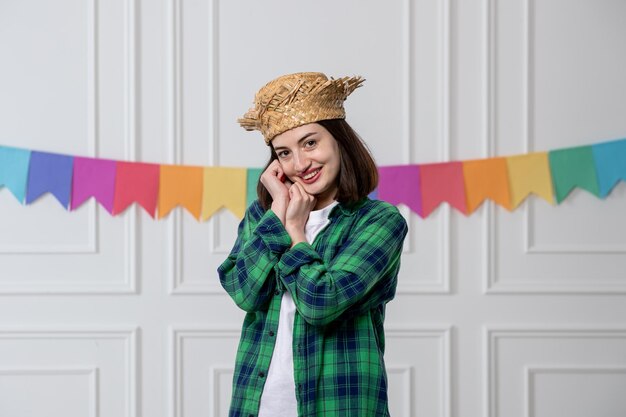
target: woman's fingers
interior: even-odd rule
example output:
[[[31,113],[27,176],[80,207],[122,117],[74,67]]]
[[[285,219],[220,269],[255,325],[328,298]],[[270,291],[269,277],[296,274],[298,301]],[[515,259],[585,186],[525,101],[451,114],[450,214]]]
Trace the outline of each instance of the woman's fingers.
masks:
[[[266,169],[262,174],[260,180],[261,182],[271,195],[273,200],[284,199],[289,199],[288,187],[283,182],[286,177],[280,163],[275,159]]]
[[[307,193],[302,184],[296,182],[292,188],[296,188],[297,189],[300,196],[304,201],[306,201],[307,205],[314,205],[316,199],[314,196]]]

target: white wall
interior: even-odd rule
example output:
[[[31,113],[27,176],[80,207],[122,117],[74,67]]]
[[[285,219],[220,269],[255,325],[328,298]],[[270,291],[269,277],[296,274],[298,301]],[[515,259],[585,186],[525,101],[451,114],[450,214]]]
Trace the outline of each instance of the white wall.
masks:
[[[0,145],[122,160],[199,165],[262,166],[268,156],[260,134],[243,131],[234,120],[247,110],[258,87],[278,75],[299,71],[322,71],[334,76],[363,75],[368,81],[346,101],[349,122],[364,136],[380,165],[430,162],[515,154],[573,146],[626,137],[626,2],[615,0],[357,0],[301,2],[282,0],[82,0],[0,0]],[[443,207],[424,221],[404,209],[410,225],[397,297],[388,307],[387,325],[391,407],[393,416],[518,417],[626,416],[626,186],[622,183],[604,202],[579,189],[557,208],[533,197],[512,213],[486,204],[469,218]],[[234,242],[237,220],[227,211],[202,224],[180,209],[159,222],[135,208],[113,218],[91,201],[75,212],[65,212],[50,194],[25,208],[5,189],[0,189],[0,416],[126,417],[226,416],[238,332],[243,317],[220,287],[215,270]]]

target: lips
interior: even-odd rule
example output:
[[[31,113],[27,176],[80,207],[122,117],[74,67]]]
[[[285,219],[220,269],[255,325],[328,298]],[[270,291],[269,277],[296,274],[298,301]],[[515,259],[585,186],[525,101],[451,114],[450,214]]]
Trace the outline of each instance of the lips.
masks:
[[[306,173],[306,174],[301,176],[302,181],[306,184],[310,184],[316,181],[320,176],[322,168],[316,168],[318,169],[311,170]]]

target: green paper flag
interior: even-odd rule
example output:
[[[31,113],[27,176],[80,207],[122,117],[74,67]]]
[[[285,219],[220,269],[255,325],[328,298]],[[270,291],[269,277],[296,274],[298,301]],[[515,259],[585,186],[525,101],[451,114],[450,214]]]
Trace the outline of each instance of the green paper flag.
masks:
[[[250,206],[257,198],[257,184],[261,174],[262,174],[263,170],[262,168],[248,168],[247,173],[246,201],[246,207]]]
[[[558,203],[564,200],[575,187],[579,187],[584,189],[598,197],[600,196],[592,148],[591,146],[582,146],[580,147],[568,148],[551,151],[549,153],[550,166],[557,202]]]

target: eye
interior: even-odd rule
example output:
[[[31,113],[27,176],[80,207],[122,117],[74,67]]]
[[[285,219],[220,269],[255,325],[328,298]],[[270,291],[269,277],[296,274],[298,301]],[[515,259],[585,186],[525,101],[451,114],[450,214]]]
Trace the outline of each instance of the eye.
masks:
[[[315,146],[316,142],[315,140],[309,140],[305,143],[305,147],[309,148]]]
[[[289,152],[290,151],[285,150],[284,150],[277,152],[277,156],[280,158],[284,158],[288,156]]]

